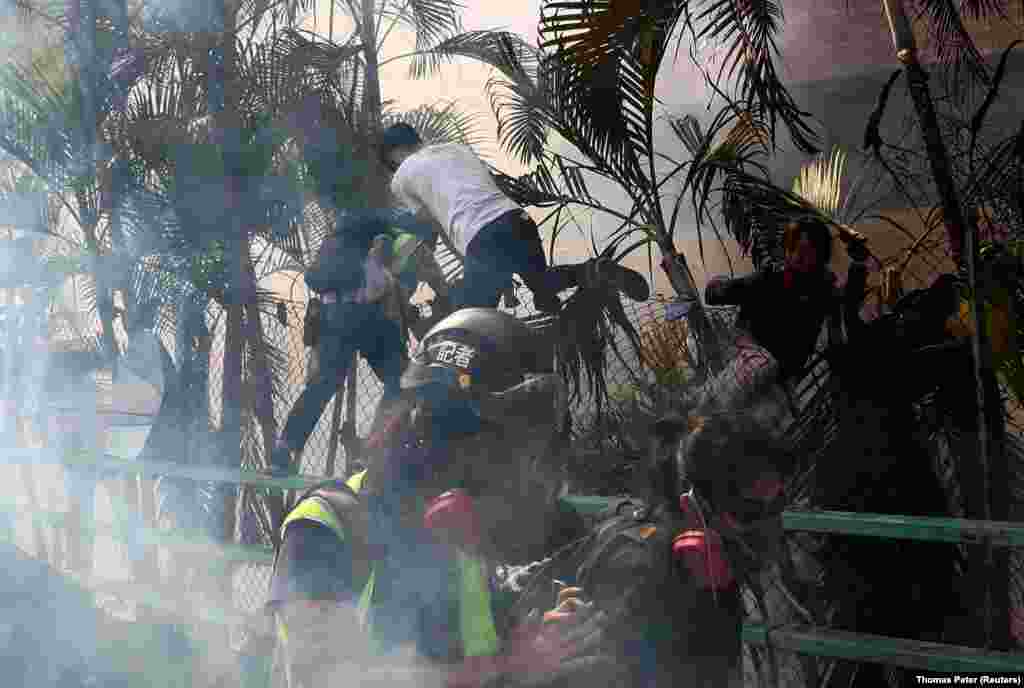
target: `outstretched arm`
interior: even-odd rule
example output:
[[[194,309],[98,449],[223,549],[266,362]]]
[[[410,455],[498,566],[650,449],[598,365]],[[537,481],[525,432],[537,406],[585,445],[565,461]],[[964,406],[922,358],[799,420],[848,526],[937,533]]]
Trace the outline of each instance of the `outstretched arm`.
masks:
[[[397,228],[414,235],[423,240],[431,240],[437,230],[437,225],[421,217],[417,213],[405,208],[382,208],[378,209],[361,209],[357,211],[350,211],[346,214],[357,222],[374,222]]]

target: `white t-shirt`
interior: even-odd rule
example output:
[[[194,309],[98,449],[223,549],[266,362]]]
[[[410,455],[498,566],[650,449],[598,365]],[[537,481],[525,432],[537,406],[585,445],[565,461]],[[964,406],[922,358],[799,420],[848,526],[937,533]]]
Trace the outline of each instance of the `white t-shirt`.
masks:
[[[415,212],[425,211],[442,226],[449,240],[456,250],[465,255],[467,246],[484,226],[509,211],[521,210],[520,206],[503,194],[494,181],[487,167],[468,146],[455,143],[446,143],[425,146],[405,160],[394,174],[390,187],[397,200]]]

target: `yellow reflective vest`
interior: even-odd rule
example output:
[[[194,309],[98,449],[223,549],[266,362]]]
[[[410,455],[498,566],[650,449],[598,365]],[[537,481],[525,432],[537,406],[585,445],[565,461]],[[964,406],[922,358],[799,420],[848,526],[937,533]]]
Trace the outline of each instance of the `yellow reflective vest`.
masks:
[[[455,552],[457,580],[460,640],[464,657],[487,656],[498,654],[499,644],[492,609],[486,564],[483,560],[461,550]],[[287,515],[282,526],[281,534],[282,540],[290,523],[303,520],[315,522],[329,529],[342,540],[347,539],[344,525],[323,498],[312,495],[301,502]],[[371,567],[365,580],[354,580],[357,589],[362,586],[357,607],[358,621],[365,632],[373,634],[372,617],[375,587],[375,570]],[[346,483],[356,494],[361,491],[366,475],[364,471],[351,477]],[[283,641],[287,642],[287,630],[279,620],[279,633]]]

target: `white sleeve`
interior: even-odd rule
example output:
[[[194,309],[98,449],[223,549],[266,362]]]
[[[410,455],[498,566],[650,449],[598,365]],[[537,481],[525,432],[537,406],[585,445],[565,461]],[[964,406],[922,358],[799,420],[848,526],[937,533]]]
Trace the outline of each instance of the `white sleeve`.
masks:
[[[417,213],[421,212],[423,208],[423,204],[415,193],[406,175],[400,174],[401,168],[393,175],[390,187],[392,194],[399,205],[403,206],[413,213]]]

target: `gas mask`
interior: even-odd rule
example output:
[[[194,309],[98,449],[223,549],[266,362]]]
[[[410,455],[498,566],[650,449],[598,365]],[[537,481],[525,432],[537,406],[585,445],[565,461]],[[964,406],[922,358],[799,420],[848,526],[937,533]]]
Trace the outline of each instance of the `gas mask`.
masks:
[[[676,538],[673,544],[673,554],[678,564],[685,566],[704,587],[718,591],[732,584],[736,572],[757,570],[781,555],[784,538],[782,515],[786,502],[781,474],[768,464],[757,470],[756,465],[724,466],[730,459],[724,456],[697,456],[694,446],[705,425],[700,417],[663,419],[655,429],[662,440],[661,451],[672,451],[679,497],[679,510],[690,524]],[[716,468],[701,467],[700,461],[714,461]],[[715,481],[705,477],[708,472],[719,477]],[[747,459],[755,465],[758,457],[753,455]]]

